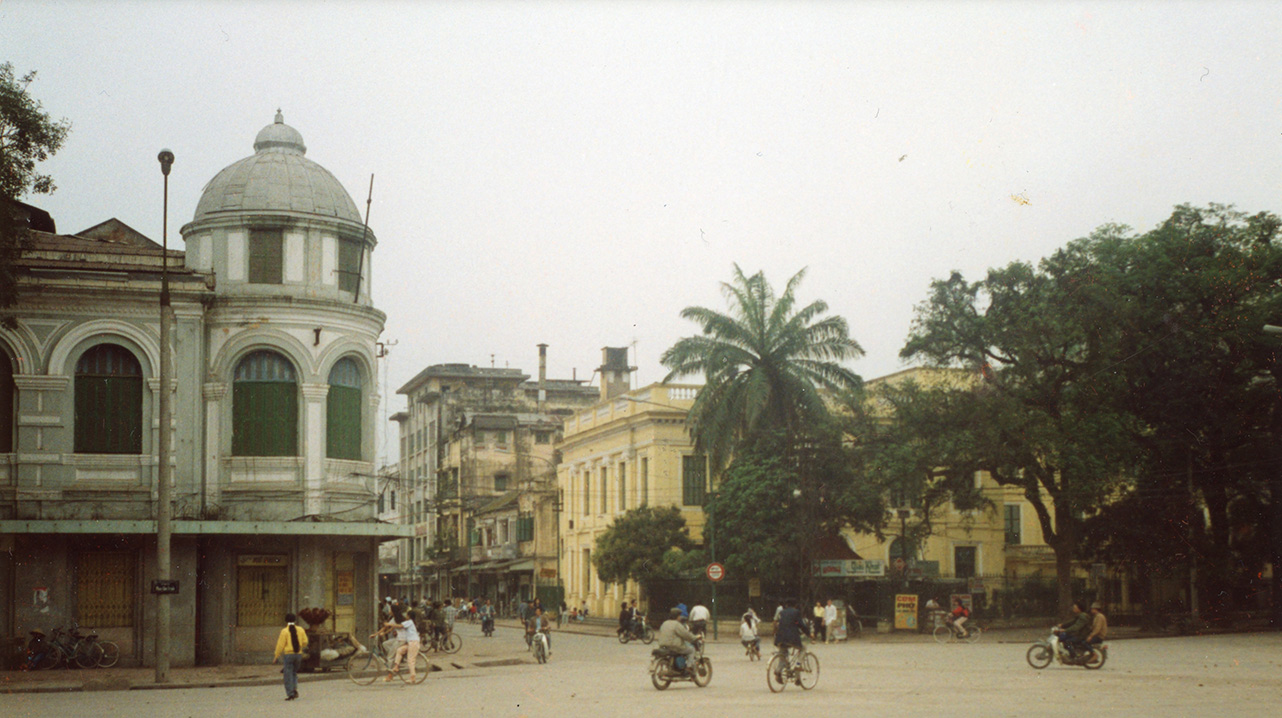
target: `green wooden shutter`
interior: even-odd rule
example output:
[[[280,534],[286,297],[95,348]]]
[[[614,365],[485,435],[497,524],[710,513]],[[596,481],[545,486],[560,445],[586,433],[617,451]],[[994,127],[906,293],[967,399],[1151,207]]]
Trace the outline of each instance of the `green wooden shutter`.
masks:
[[[74,386],[73,445],[75,453],[126,454],[140,454],[142,450],[142,384],[141,369],[135,357],[127,350],[117,345],[101,344],[87,351],[78,362]]]
[[[329,390],[327,398],[327,457],[337,459],[360,460],[362,435],[361,386],[359,369],[351,358],[345,358],[336,363],[329,376]]]
[[[341,291],[356,292],[360,285],[360,279],[362,271],[360,267],[361,251],[361,246],[358,242],[349,240],[340,240],[339,245],[338,284]]]
[[[12,453],[14,444],[14,427],[15,397],[12,364],[7,354],[0,352],[0,453]]]
[[[701,506],[705,504],[706,490],[706,458],[701,455],[688,455],[682,457],[683,493],[683,504]]]
[[[259,284],[281,284],[283,273],[283,233],[279,230],[251,230],[249,246],[249,282]]]
[[[238,456],[296,456],[298,407],[297,388],[292,367],[284,358],[272,352],[260,351],[246,356],[237,367],[233,388],[233,413],[232,454]]]

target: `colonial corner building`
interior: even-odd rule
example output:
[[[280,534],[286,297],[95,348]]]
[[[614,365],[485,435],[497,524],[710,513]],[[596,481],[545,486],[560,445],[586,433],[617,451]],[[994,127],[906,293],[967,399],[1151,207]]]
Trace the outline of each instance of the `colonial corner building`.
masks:
[[[383,485],[374,478],[375,344],[386,319],[371,300],[371,255],[376,243],[348,193],[330,173],[307,157],[302,136],[278,115],[255,137],[254,154],[223,169],[205,187],[192,220],[180,229],[187,251],[170,251],[114,219],[71,236],[58,234],[52,218],[35,208],[16,206],[31,231],[16,264],[21,288],[13,327],[0,332],[0,586],[0,635],[15,636],[77,622],[120,644],[125,664],[152,665],[156,600],[148,588],[155,577],[159,375],[159,295],[162,263],[168,265],[173,305],[173,531],[171,575],[180,587],[172,602],[171,663],[177,665],[257,662],[269,656],[285,613],[316,605],[335,613],[321,629],[369,634],[373,619],[379,542],[409,535],[406,528],[377,521],[376,502]]]

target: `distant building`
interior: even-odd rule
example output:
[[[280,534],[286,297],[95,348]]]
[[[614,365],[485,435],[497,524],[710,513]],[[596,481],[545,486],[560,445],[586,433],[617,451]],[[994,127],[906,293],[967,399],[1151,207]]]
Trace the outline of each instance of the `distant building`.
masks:
[[[601,581],[591,560],[597,538],[625,511],[643,506],[678,506],[695,541],[702,541],[703,507],[709,486],[706,457],[694,453],[685,419],[697,392],[697,386],[657,383],[631,392],[626,381],[626,358],[606,351],[603,384],[598,401],[567,419],[561,444],[562,462],[558,470],[558,484],[564,505],[560,523],[563,546],[562,560],[568,604],[576,607],[586,603],[592,615],[615,616],[621,601],[642,598],[634,582],[610,585]]]
[[[506,605],[558,586],[554,444],[560,439],[564,417],[596,400],[599,392],[578,379],[554,380],[546,378],[546,345],[540,345],[538,381],[518,369],[442,364],[427,367],[397,391],[407,396],[407,409],[391,417],[400,425],[400,481],[405,503],[405,519],[412,527],[413,537],[405,542],[397,577],[387,577],[415,598],[485,597]]]
[[[324,628],[365,636],[372,630],[379,542],[403,535],[403,527],[378,522],[375,507],[385,483],[374,478],[374,431],[377,408],[375,344],[385,321],[370,299],[370,259],[375,242],[348,194],[330,173],[306,157],[302,136],[278,115],[255,137],[254,154],[224,168],[205,186],[192,220],[181,229],[187,252],[171,251],[114,219],[74,235],[58,235],[49,216],[29,211],[31,234],[16,262],[22,295],[11,312],[17,327],[0,332],[0,471],[0,635],[14,636],[75,621],[120,644],[126,665],[153,663],[156,493],[158,468],[159,302],[162,263],[168,265],[173,305],[173,505],[172,575],[180,585],[172,604],[171,664],[261,662],[271,651],[286,612],[318,606],[334,612]]]

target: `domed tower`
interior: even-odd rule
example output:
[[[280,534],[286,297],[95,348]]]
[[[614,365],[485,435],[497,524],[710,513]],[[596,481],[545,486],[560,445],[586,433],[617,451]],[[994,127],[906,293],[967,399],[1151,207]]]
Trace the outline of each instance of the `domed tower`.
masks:
[[[223,168],[205,187],[191,222],[182,228],[188,267],[213,274],[214,298],[205,312],[205,479],[208,498],[232,519],[274,521],[309,516],[357,520],[375,515],[365,477],[374,474],[377,398],[374,348],[386,318],[370,301],[370,261],[376,238],[364,226],[356,204],[334,176],[307,156],[303,136],[277,112],[274,122],[261,129],[254,142],[254,154]]]

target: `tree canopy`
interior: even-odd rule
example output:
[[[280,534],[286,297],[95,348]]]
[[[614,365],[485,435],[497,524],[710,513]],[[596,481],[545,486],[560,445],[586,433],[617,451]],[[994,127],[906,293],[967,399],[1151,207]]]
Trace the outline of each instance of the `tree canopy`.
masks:
[[[670,554],[689,551],[694,545],[679,509],[674,506],[664,507],[643,506],[628,511],[619,517],[598,537],[591,559],[602,581],[609,583],[623,583],[630,578],[643,585],[654,579],[674,577],[673,565],[680,565]]]
[[[732,281],[721,286],[729,307],[727,313],[695,306],[685,308],[680,315],[702,326],[702,334],[681,339],[662,354],[661,363],[670,370],[665,380],[701,374],[705,380],[688,417],[697,450],[708,455],[714,472],[721,470],[735,450],[755,432],[782,430],[789,434],[800,434],[828,414],[818,389],[845,390],[859,385],[859,377],[838,362],[863,356],[861,347],[850,337],[846,320],[837,316],[823,316],[829,308],[822,300],[797,308],[796,290],[805,274],[804,268],[791,278],[777,296],[762,271],[747,277],[736,263]]]

